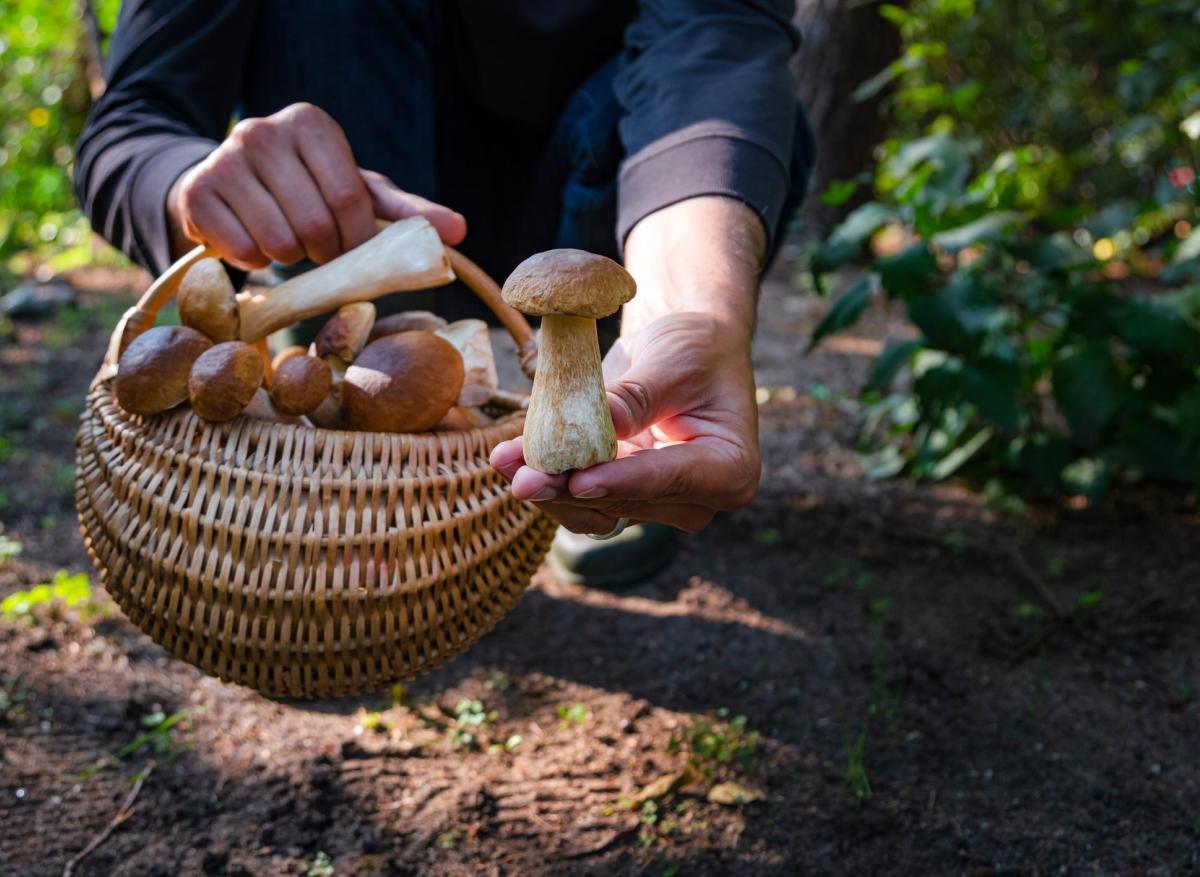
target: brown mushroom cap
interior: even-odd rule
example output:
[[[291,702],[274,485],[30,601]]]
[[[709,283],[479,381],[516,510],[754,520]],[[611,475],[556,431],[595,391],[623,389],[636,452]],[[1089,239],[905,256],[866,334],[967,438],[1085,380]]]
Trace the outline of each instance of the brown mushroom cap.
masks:
[[[360,302],[341,306],[322,328],[315,339],[316,352],[319,357],[336,356],[348,364],[354,360],[366,344],[375,321],[376,311],[375,306],[369,302]]]
[[[326,361],[308,356],[297,356],[286,360],[275,373],[270,390],[270,397],[277,410],[286,415],[303,415],[314,411],[328,395],[332,385],[332,372]]]
[[[455,403],[463,385],[465,374],[462,358],[451,343],[429,332],[413,331],[383,337],[368,345],[347,370],[342,385],[342,414],[346,425],[353,429],[390,432],[420,432],[433,428]]]
[[[240,322],[235,290],[221,262],[214,258],[204,258],[192,265],[185,274],[176,293],[176,300],[181,322],[185,325],[200,331],[216,343],[238,339]]]
[[[227,421],[238,415],[248,404],[263,381],[264,367],[262,357],[253,345],[240,341],[231,341],[215,345],[198,357],[192,367],[188,382],[188,396],[197,415],[209,421]]]
[[[409,311],[390,315],[377,320],[372,328],[368,341],[370,343],[383,336],[409,331],[435,331],[448,325],[446,320],[428,311]]]
[[[115,384],[118,403],[128,412],[147,416],[164,411],[186,400],[188,396],[188,376],[195,360],[213,345],[210,339],[194,329],[184,326],[154,326],[137,336],[120,356]]]
[[[637,288],[634,279],[621,265],[608,258],[577,249],[556,249],[533,255],[519,264],[505,282],[502,292],[504,302],[524,313],[537,316],[554,315],[568,315],[598,319],[613,313],[634,296]]]
[[[307,355],[307,348],[297,345],[292,345],[281,350],[272,358],[272,372],[277,372],[282,366],[286,362],[294,357]]]

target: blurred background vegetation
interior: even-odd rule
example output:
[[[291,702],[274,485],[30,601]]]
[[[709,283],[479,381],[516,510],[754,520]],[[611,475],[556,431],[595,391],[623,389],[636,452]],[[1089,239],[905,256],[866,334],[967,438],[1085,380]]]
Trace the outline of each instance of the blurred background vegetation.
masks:
[[[864,30],[863,10],[891,33],[881,44],[899,55],[882,70],[868,68],[847,48],[846,94],[826,103],[869,107],[872,116],[838,137],[882,137],[867,166],[821,187],[818,207],[839,221],[798,269],[834,298],[813,342],[852,326],[873,300],[901,302],[915,335],[887,345],[863,394],[863,459],[870,473],[936,479],[965,474],[997,497],[1072,495],[1095,500],[1113,483],[1149,478],[1200,483],[1200,214],[1195,176],[1200,160],[1200,6],[1193,0],[1130,0],[1117,11],[1105,0],[911,0],[907,4],[855,3],[855,28]],[[120,0],[0,0],[0,288],[36,270],[41,278],[89,262],[120,258],[94,238],[74,202],[71,181],[72,147],[101,83],[98,60],[116,20]],[[813,16],[849,13],[823,11],[829,3],[802,1],[799,22],[813,30]],[[843,151],[824,141],[827,157]]]
[[[100,81],[97,52],[103,51],[101,33],[112,33],[120,0],[96,0],[87,4],[73,0],[0,0],[0,253],[0,270],[11,279],[45,263],[51,271],[62,271],[93,260],[107,251],[106,258],[114,258],[113,252],[92,240],[87,223],[75,204],[71,180],[74,141],[80,133]]]

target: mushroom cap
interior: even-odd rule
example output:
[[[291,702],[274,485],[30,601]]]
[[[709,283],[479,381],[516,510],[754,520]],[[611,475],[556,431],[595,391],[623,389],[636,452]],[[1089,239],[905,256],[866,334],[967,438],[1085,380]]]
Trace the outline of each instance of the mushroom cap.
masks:
[[[198,330],[215,342],[235,340],[239,337],[240,321],[235,290],[221,262],[214,258],[204,258],[193,264],[184,275],[175,297],[182,324]]]
[[[327,396],[332,386],[332,372],[326,361],[308,356],[295,356],[285,361],[275,373],[270,390],[271,400],[278,411],[287,415],[297,415],[308,414],[317,408]]]
[[[447,320],[428,311],[408,311],[386,316],[376,321],[368,339],[369,343],[387,335],[416,330],[433,331],[447,326]]]
[[[420,432],[433,428],[455,403],[466,377],[462,357],[448,341],[426,331],[413,331],[385,336],[368,345],[346,372],[342,384],[342,417],[351,429],[388,432]]]
[[[277,372],[286,361],[298,356],[304,356],[308,354],[307,348],[299,345],[291,345],[280,350],[272,359],[272,372]]]
[[[576,249],[556,249],[533,255],[519,264],[505,282],[502,292],[504,302],[524,313],[535,316],[568,315],[598,319],[612,314],[633,297],[636,291],[635,279],[620,265],[609,258]]]
[[[359,302],[341,306],[321,329],[315,340],[317,356],[324,357],[331,355],[336,356],[348,363],[354,360],[367,343],[376,315],[375,306],[369,302]]]
[[[130,413],[148,416],[167,410],[186,400],[188,396],[188,376],[195,360],[212,346],[212,341],[197,330],[184,326],[155,326],[148,329],[134,339],[120,356],[115,383],[116,396],[121,407]]]
[[[195,360],[188,379],[188,396],[197,415],[209,421],[227,421],[238,415],[246,407],[263,381],[264,365],[262,358],[255,346],[241,341],[231,341],[214,345]]]

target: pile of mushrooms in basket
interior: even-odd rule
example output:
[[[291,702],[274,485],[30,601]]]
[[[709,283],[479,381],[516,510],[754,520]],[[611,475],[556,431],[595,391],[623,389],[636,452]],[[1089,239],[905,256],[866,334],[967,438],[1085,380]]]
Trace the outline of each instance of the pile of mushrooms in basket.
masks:
[[[117,402],[129,413],[150,417],[187,402],[198,417],[217,423],[245,415],[275,422],[320,428],[403,433],[477,428],[492,423],[486,407],[501,394],[488,328],[482,320],[448,322],[426,311],[407,311],[378,319],[372,299],[391,292],[429,288],[451,282],[458,273],[482,295],[499,298],[478,288],[482,272],[458,253],[442,245],[435,230],[419,216],[390,225],[361,246],[320,267],[266,290],[236,292],[219,259],[198,258],[182,277],[176,295],[181,326],[154,325],[136,336],[120,354],[115,381]],[[548,473],[584,467],[614,458],[616,446],[601,375],[595,320],[616,311],[634,292],[633,280],[615,261],[580,251],[560,250],[535,255],[517,267],[504,286],[503,299],[508,306],[543,318],[538,365],[525,426],[527,462]],[[332,313],[309,347],[288,347],[271,356],[264,338],[303,319]],[[534,365],[532,349],[525,365]]]

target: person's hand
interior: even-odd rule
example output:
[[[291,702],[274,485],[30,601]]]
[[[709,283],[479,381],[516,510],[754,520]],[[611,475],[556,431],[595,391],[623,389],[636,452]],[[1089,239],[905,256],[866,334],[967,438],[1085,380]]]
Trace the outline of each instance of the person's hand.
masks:
[[[755,390],[748,341],[709,313],[682,311],[659,317],[639,331],[621,338],[605,358],[604,365],[610,408],[619,441],[617,459],[588,469],[551,476],[524,465],[520,438],[496,446],[490,464],[510,481],[515,497],[536,502],[572,532],[609,533],[619,518],[665,523],[693,533],[706,526],[717,511],[736,509],[751,501],[760,477]]]
[[[453,210],[400,190],[381,174],[359,168],[341,127],[326,112],[310,104],[297,103],[265,118],[249,118],[238,123],[224,142],[204,160],[180,177],[168,196],[167,210],[177,257],[195,242],[208,244],[226,261],[244,270],[263,267],[273,260],[287,265],[305,258],[323,264],[377,233],[376,218],[394,220],[424,214],[448,244],[458,244],[466,234],[466,220]]]

